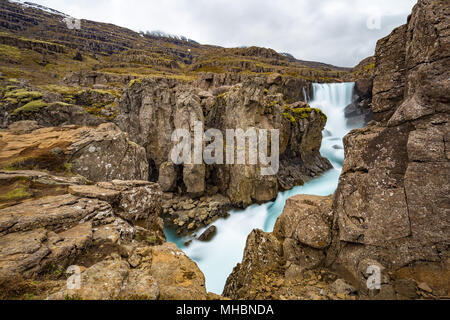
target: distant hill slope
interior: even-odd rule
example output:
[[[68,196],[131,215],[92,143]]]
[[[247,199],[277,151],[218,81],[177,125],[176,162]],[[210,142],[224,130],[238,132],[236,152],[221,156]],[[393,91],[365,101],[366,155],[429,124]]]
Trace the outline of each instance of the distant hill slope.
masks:
[[[86,20],[81,20],[81,29],[69,28],[65,20],[69,16],[55,10],[27,2],[0,0],[0,72],[7,77],[30,79],[34,83],[54,83],[62,80],[71,71],[88,71],[103,74],[114,75],[114,79],[125,76],[142,77],[161,75],[191,80],[196,78],[201,73],[210,72],[222,74],[229,73],[250,75],[278,73],[284,76],[319,82],[329,82],[340,81],[348,76],[350,69],[337,67],[321,63],[298,60],[287,54],[281,54],[271,49],[255,47],[245,48],[225,48],[209,45],[202,45],[187,39],[140,33],[114,25]],[[20,63],[21,69],[16,68]]]

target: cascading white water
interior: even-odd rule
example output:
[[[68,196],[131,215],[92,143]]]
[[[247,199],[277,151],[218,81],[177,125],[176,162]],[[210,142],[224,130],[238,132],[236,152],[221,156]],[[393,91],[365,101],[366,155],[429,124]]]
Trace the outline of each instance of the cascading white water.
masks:
[[[346,123],[345,113],[345,109],[352,101],[354,87],[354,83],[339,83],[337,84],[313,84],[313,99],[308,103],[312,106],[320,109],[327,115],[328,119],[326,127],[324,131],[321,151],[322,155],[327,158],[333,163],[334,167],[341,167],[344,161],[344,156],[343,137],[352,129],[357,128],[355,127],[349,128]]]
[[[242,259],[247,237],[255,229],[261,229],[267,232],[272,232],[277,219],[283,211],[287,199],[298,194],[308,194],[325,196],[333,193],[336,189],[344,158],[344,153],[342,139],[352,128],[347,127],[344,112],[345,107],[351,103],[354,83],[342,83],[338,84],[313,84],[313,99],[309,101],[310,105],[321,109],[329,118],[323,136],[324,136],[321,151],[322,155],[332,162],[334,169],[327,172],[320,177],[284,193],[280,193],[275,201],[261,205],[255,205],[241,211],[231,211],[229,218],[217,220],[214,224],[217,228],[217,235],[209,242],[194,241],[187,247],[183,244],[190,238],[179,238],[170,230],[166,230],[167,240],[176,243],[188,256],[194,260],[205,275],[207,290],[218,294],[222,293],[227,278],[235,267]],[[205,230],[200,230],[200,234]],[[306,94],[305,98],[309,100]]]

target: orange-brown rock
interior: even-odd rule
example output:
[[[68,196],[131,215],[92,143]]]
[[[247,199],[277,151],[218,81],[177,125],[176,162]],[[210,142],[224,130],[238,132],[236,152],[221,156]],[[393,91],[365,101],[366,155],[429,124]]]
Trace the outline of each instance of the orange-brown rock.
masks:
[[[3,131],[0,140],[0,168],[15,169],[44,169],[59,173],[77,173],[93,181],[106,181],[114,179],[120,179],[143,180],[148,179],[148,165],[144,149],[140,147],[128,139],[127,135],[120,131],[114,124],[109,123],[95,127],[86,127],[70,126],[54,128],[44,128],[25,133],[13,131]]]

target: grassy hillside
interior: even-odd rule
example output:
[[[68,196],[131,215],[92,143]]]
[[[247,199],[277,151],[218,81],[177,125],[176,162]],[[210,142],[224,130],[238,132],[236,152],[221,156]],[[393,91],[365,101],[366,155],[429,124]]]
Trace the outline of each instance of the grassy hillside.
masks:
[[[0,71],[5,79],[27,79],[34,85],[58,84],[71,72],[95,71],[117,81],[111,81],[111,86],[123,86],[123,75],[134,77],[145,77],[157,75],[192,80],[204,72],[223,73],[264,74],[279,73],[286,76],[321,82],[339,81],[345,77],[348,70],[318,63],[299,61],[288,55],[279,54],[273,50],[258,47],[229,49],[199,44],[191,41],[146,35],[113,25],[85,20],[81,20],[81,30],[69,29],[63,20],[65,16],[10,2],[6,0],[0,0]]]

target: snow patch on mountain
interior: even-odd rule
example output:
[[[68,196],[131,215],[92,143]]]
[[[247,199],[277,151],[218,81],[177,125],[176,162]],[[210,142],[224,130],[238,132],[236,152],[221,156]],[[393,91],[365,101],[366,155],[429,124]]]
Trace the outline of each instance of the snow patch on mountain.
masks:
[[[58,15],[67,18],[71,17],[70,16],[61,12],[44,6],[30,2],[21,0],[7,0],[11,3],[15,3],[28,8],[32,8],[40,10],[48,13]]]

